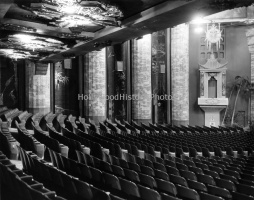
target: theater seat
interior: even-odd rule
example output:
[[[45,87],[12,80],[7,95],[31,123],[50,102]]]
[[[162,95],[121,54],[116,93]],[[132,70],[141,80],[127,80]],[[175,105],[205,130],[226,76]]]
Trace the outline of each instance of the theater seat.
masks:
[[[138,185],[139,191],[140,191],[140,195],[142,199],[143,200],[161,200],[161,196],[160,195],[157,191],[150,188],[144,186]]]

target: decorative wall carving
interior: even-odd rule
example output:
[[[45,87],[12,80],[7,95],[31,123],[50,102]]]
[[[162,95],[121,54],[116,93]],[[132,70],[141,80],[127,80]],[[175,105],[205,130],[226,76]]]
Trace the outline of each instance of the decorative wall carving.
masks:
[[[35,75],[35,63],[28,61],[26,61],[26,73],[27,81],[26,79],[27,93],[27,101],[28,99],[27,105],[29,112],[37,112],[46,113],[50,111],[50,71],[48,67],[47,74],[45,75]]]
[[[132,107],[133,119],[151,119],[151,93],[152,95],[151,86],[151,35],[146,35],[141,39],[137,40],[133,40],[133,69],[132,74],[133,88],[133,92]]]
[[[167,82],[166,72],[166,30],[161,30],[163,31],[154,32],[152,35],[152,88],[152,94],[155,95],[161,96],[166,94],[166,80]],[[165,100],[159,100],[155,98],[153,100],[153,121],[161,124],[166,123],[167,119],[166,117],[167,111],[167,101]],[[170,81],[170,79],[167,80]]]
[[[173,99],[172,104],[173,120],[178,121],[189,121],[189,25],[182,24],[172,29],[171,41],[171,45],[172,65],[171,63],[172,71],[172,95]]]
[[[200,95],[203,96],[204,96],[204,73],[200,73]]]
[[[100,51],[95,51],[88,53],[89,65],[89,94],[91,98],[89,101],[89,116],[106,116],[106,51],[107,50],[103,49]]]
[[[223,72],[222,75],[222,96],[226,97],[226,72]]]
[[[254,38],[254,26],[250,26],[246,31],[247,40],[249,48],[249,50],[251,54],[251,83],[253,86],[254,82],[254,42],[253,44]],[[254,91],[252,88],[251,93],[251,120],[253,123],[254,119]]]

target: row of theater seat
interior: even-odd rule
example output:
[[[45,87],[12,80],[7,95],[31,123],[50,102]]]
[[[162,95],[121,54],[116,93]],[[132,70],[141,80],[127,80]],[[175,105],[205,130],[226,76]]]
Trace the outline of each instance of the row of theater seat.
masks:
[[[17,169],[15,165],[11,163],[9,159],[0,151],[0,179],[2,192],[1,195],[3,200],[14,200],[18,199],[23,200],[64,200],[64,198],[57,196],[55,192],[51,191],[46,188],[39,182],[35,180],[34,180],[33,176],[28,175],[26,174],[21,170]]]
[[[151,147],[158,148],[155,150],[159,150],[165,159],[166,158],[171,158],[168,154],[167,152],[172,153],[175,151],[169,151],[171,150],[169,144],[168,147],[168,151],[161,151],[163,149],[163,145],[159,145],[165,143],[161,141],[167,141],[170,137],[170,141],[174,141],[175,146],[175,150],[180,147],[183,151],[187,145],[188,148],[188,141],[191,141],[190,147],[193,146],[193,141],[189,140],[194,137],[195,141],[201,137],[201,138],[205,140],[204,136],[200,135],[195,132],[192,133],[188,132],[180,132],[177,136],[175,133],[171,133],[167,132],[167,135],[165,132],[161,133],[151,134],[147,134],[138,135],[141,137],[137,137],[137,135],[138,134],[132,135],[125,134],[122,136],[121,134],[121,136],[117,134],[110,135],[106,134],[102,135],[91,134],[93,135],[83,134],[86,133],[81,131],[82,135],[82,136],[91,142],[96,143],[94,142],[99,142],[102,148],[103,147],[108,147],[104,145],[108,144],[107,143],[107,139],[108,139],[113,143],[117,143],[117,142],[121,145],[120,147],[124,149],[128,149],[128,145],[125,144],[136,144],[136,145],[140,151],[142,148],[142,141],[146,141],[146,145]],[[241,173],[241,176],[245,175],[244,174],[249,174],[252,169],[252,161],[242,154],[239,154],[238,156],[242,156],[242,159],[238,159],[238,160],[232,157],[236,154],[228,155],[227,157],[229,158],[224,158],[219,160],[220,157],[213,156],[215,152],[211,151],[207,148],[212,144],[208,143],[207,144],[206,148],[201,147],[201,149],[204,155],[205,151],[204,152],[203,149],[208,149],[208,153],[207,158],[199,157],[203,159],[200,159],[201,163],[197,162],[193,162],[194,164],[204,168],[206,168],[206,164],[208,167],[208,169],[200,169],[208,173],[210,173],[210,175],[214,175],[214,179],[217,175],[214,173],[209,172],[210,168],[216,169],[216,167],[224,169],[224,167],[227,173],[228,167],[231,169],[237,170],[239,167],[240,171],[245,169],[245,173]],[[222,137],[222,139],[231,139],[228,137],[232,136],[233,140],[236,140],[238,138],[242,138],[237,136],[246,136],[245,133],[239,133],[239,131],[235,132],[230,132],[230,134],[226,134],[223,132],[211,132],[209,134],[206,127],[206,131],[204,135],[209,136],[206,138],[212,138],[212,136],[215,136],[215,138]],[[176,156],[175,160],[179,162],[178,166],[185,167],[180,165],[180,159],[183,162],[189,161],[192,162],[192,160],[188,159],[183,155],[187,152],[182,151],[181,153],[177,153],[178,159]],[[161,162],[161,159],[155,158],[156,154],[152,151],[148,152],[147,150],[146,154],[146,158],[149,158],[150,161],[157,160]],[[239,179],[246,184],[248,182],[244,182],[245,181],[249,181],[245,178],[249,177],[250,177],[249,183],[253,183],[250,181],[252,180],[252,176],[250,176],[246,175],[246,177]],[[178,138],[181,139],[181,143],[177,143],[177,141],[172,139],[175,135],[177,139]],[[233,193],[234,198],[236,198],[237,194],[240,199],[239,194],[241,197],[241,193]],[[224,180],[226,176],[230,176],[229,175],[225,174],[220,174],[216,171],[214,171],[220,175],[219,176],[223,175]],[[229,166],[225,163],[226,161],[230,162],[230,160],[235,162],[230,164],[230,166]],[[70,139],[72,133],[67,132],[65,135],[66,136],[68,135]],[[154,142],[157,138],[155,137],[160,137],[161,139],[155,143]],[[131,156],[132,151],[127,151],[129,152],[128,157],[132,157]],[[122,155],[118,155],[122,161]],[[187,140],[184,139],[185,136],[188,136]],[[249,152],[250,154],[252,150],[250,148]],[[102,158],[100,156],[96,155],[94,155],[100,158]],[[242,153],[245,150],[247,149],[242,149]],[[73,127],[74,131],[77,127]],[[183,173],[181,173],[177,175],[183,175]],[[149,160],[144,162],[149,163]],[[199,148],[195,150],[198,152]],[[228,153],[228,152],[233,153],[229,151],[225,153],[229,154]],[[197,158],[198,154],[194,156]],[[172,169],[168,171],[175,171]],[[210,143],[213,140],[209,140]],[[159,149],[158,146],[162,146]],[[223,152],[221,156],[225,156],[223,154]],[[91,133],[90,129],[88,132]],[[182,169],[176,169],[179,170],[184,170]],[[110,138],[113,136],[115,138]],[[164,162],[164,167],[166,166]],[[156,166],[161,166],[157,164]],[[243,142],[246,144],[244,140]],[[189,152],[189,156],[190,154],[190,150]],[[111,161],[105,160],[109,162]],[[151,165],[150,167],[153,169]],[[251,192],[252,188],[250,188]],[[225,142],[223,145],[226,144]],[[237,152],[240,153],[240,151]],[[124,161],[121,162],[124,163]],[[87,140],[86,143],[87,145]],[[184,145],[187,144],[186,146]],[[74,151],[76,150],[75,148]],[[137,154],[136,157],[138,156]],[[194,160],[197,161],[199,160]],[[138,163],[133,163],[136,164]],[[189,174],[191,173],[186,173]],[[234,180],[233,178],[232,181]]]
[[[84,181],[83,180],[83,175],[81,176],[81,170],[77,166],[76,162],[67,158],[63,156],[66,166],[66,170],[60,170],[52,166],[48,163],[40,159],[36,156],[30,155],[26,153],[22,148],[21,150],[26,158],[21,159],[27,171],[34,176],[48,187],[53,189],[59,194],[64,197],[68,199],[83,200],[98,200],[102,199],[109,200],[123,200],[119,197],[98,188]],[[80,173],[80,177],[70,175],[74,173]],[[50,151],[52,154],[60,156],[61,155],[55,152],[53,153],[51,149]],[[84,175],[85,171],[83,169],[82,172]],[[71,174],[65,172],[69,172],[72,171]],[[68,171],[67,169],[68,165]]]
[[[182,181],[183,179],[182,180],[180,179],[176,176],[174,178],[174,175],[171,175],[171,178],[173,178],[172,181],[173,179],[176,183],[177,184],[181,184],[182,182],[183,186],[187,186],[187,183],[184,183],[184,181]],[[201,177],[201,180],[203,178],[205,182],[206,183],[212,185],[214,185],[215,182],[213,181],[209,182],[209,177],[207,180],[204,178],[208,178],[205,176],[202,177],[199,173],[198,176],[199,177]],[[220,184],[222,184],[226,182],[227,181],[222,182],[224,181],[219,179],[216,181]],[[221,194],[224,195],[226,197],[227,197],[231,196],[226,192],[224,191],[225,194]],[[216,189],[218,190],[218,188],[214,188],[212,188],[212,190],[210,186],[210,192],[214,190],[216,191]],[[238,193],[234,193],[234,196],[239,195],[241,194]],[[233,186],[231,186],[232,190],[235,190]],[[174,170],[170,170],[168,171],[172,171]],[[134,181],[133,179],[130,180]],[[182,173],[184,173],[183,171]],[[133,177],[135,177],[134,175]],[[145,175],[144,177],[146,177]],[[195,181],[194,179],[193,181]],[[149,181],[148,182],[149,184]],[[223,193],[223,190],[222,191]]]

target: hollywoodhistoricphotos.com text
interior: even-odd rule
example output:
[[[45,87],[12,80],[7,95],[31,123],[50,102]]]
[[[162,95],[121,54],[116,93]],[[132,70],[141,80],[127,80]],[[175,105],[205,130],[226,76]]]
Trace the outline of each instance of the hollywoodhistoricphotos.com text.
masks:
[[[173,95],[158,95],[154,94],[150,95],[129,95],[125,94],[111,95],[104,95],[92,94],[86,95],[82,94],[78,94],[78,100],[94,100],[98,99],[113,100],[145,100],[152,99],[160,101],[167,100],[174,100],[172,96]]]

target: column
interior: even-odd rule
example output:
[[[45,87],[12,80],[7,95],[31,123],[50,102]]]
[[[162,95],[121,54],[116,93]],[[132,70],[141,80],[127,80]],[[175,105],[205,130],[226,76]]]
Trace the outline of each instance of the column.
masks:
[[[189,124],[189,25],[182,24],[171,29],[171,70],[172,76],[171,74],[172,80],[172,123],[176,125],[185,125]]]
[[[151,122],[152,114],[152,104],[151,93],[152,95],[151,86],[151,35],[146,35],[142,38],[133,40],[132,71],[132,116],[134,121],[141,122],[145,122],[143,123]]]
[[[253,88],[254,80],[254,26],[249,26],[247,29],[246,33],[247,39],[249,50],[251,54],[251,83]],[[254,91],[252,88],[251,92],[251,96],[250,109],[250,118],[251,122],[254,122]]]
[[[85,92],[84,93],[84,99],[85,117],[88,117],[93,120],[97,123],[101,121],[105,120],[106,116],[106,61],[106,50],[105,48],[99,51],[94,51],[87,54],[86,53],[85,59],[84,78],[85,76],[84,88]]]

